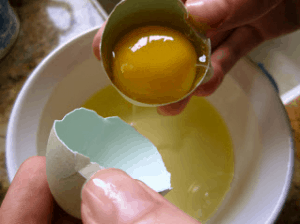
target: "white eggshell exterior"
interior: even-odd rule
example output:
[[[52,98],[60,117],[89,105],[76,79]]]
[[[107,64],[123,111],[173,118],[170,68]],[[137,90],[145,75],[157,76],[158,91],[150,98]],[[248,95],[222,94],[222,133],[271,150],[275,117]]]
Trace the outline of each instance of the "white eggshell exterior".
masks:
[[[56,134],[53,127],[50,133],[47,149],[46,158],[46,168],[47,180],[52,194],[56,201],[66,212],[75,217],[81,219],[81,190],[83,185],[91,173],[85,172],[86,175],[82,175],[82,171],[80,174],[80,170],[90,165],[90,160],[89,158],[77,153],[75,153],[67,148],[59,139]],[[102,168],[98,165],[93,168],[92,173],[96,172]]]

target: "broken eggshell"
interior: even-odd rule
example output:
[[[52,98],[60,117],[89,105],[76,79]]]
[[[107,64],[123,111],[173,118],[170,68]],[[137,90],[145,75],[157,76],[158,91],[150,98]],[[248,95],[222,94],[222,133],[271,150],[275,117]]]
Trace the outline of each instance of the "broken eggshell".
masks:
[[[170,178],[170,174],[166,169],[161,156],[154,145],[146,138],[140,134],[132,127],[118,117],[112,117],[104,118],[99,116],[96,112],[83,108],[73,110],[61,120],[56,120],[53,125],[49,138],[47,146],[46,161],[46,170],[48,183],[53,196],[62,209],[74,217],[81,218],[81,191],[83,186],[94,173],[103,168],[116,168],[121,169],[133,178],[141,181],[157,192],[164,194],[171,190]]]
[[[190,95],[200,84],[208,81],[213,75],[213,69],[210,62],[211,48],[210,39],[206,38],[202,33],[196,31],[196,30],[193,26],[194,23],[192,18],[188,14],[184,5],[181,0],[130,0],[123,0],[116,6],[108,18],[102,36],[100,47],[100,55],[103,66],[107,74],[113,85],[122,96],[128,101],[137,106],[150,106],[152,107],[161,106],[180,101]],[[137,101],[127,96],[116,87],[114,83],[112,71],[112,63],[114,46],[118,42],[119,38],[125,35],[129,31],[136,28],[147,25],[156,25],[169,27],[179,31],[186,35],[194,44],[195,49],[199,58],[197,67],[198,71],[190,92],[183,97],[175,101],[162,104],[150,104]]]

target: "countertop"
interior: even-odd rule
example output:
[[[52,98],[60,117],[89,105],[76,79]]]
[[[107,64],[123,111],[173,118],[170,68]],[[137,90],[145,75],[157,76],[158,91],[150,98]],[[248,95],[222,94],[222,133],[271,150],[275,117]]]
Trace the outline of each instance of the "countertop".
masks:
[[[105,13],[94,0],[41,0],[37,1],[31,0],[16,0],[13,5],[20,21],[20,30],[18,38],[15,44],[7,56],[0,60],[0,205],[4,198],[9,186],[5,165],[5,139],[8,120],[15,100],[25,81],[34,69],[52,50],[86,30],[99,26],[105,21]],[[276,224],[300,223],[300,98],[295,100],[286,107],[294,131],[295,141],[295,157],[294,174],[291,188],[286,202]],[[101,5],[109,12],[117,0],[111,1],[101,2]]]

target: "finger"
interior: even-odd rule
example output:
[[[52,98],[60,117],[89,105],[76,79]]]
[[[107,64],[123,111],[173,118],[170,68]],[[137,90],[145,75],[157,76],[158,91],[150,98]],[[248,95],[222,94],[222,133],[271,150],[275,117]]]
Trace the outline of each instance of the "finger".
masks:
[[[198,96],[206,96],[212,94],[218,87],[221,83],[223,79],[225,74],[229,71],[238,60],[245,55],[251,50],[263,42],[263,38],[258,31],[254,28],[250,26],[242,26],[244,27],[237,28],[217,49],[213,54],[211,58],[214,71],[214,75],[212,79],[206,83],[202,85],[197,88],[194,94]]]
[[[253,22],[253,26],[257,27],[260,31],[265,40],[272,39],[277,37],[294,31],[300,28],[300,1],[284,1],[280,4],[269,13],[258,20]]]
[[[264,15],[278,5],[283,0],[262,0],[264,1],[258,0],[199,0],[187,0],[185,4],[189,13],[193,18],[196,23],[204,23],[208,25],[213,30],[228,30],[245,24],[255,20]]]
[[[168,116],[174,116],[180,114],[184,109],[188,103],[191,97],[192,96],[189,96],[184,99],[176,103],[170,104],[165,106],[161,106],[157,108],[157,112],[161,115]]]
[[[233,31],[234,30],[229,30],[225,31],[222,31],[214,33],[213,32],[210,37],[211,43],[211,47],[213,53],[217,47],[222,43],[230,36]]]
[[[95,55],[98,60],[100,60],[100,47],[101,39],[104,28],[106,24],[106,20],[102,25],[100,29],[98,31],[93,40],[92,46],[94,55]]]
[[[82,191],[82,203],[81,208],[82,218],[84,223],[97,223],[102,224],[107,223],[118,224],[141,223],[145,224],[160,223],[169,224],[173,223],[180,224],[194,224],[199,223],[169,202],[163,197],[145,185],[144,185],[133,179],[124,172],[116,169],[108,169],[99,171],[87,182]]]
[[[210,27],[212,28],[216,28],[222,24],[229,14],[229,7],[226,1],[224,0],[186,0],[185,5],[190,16],[193,18],[194,22],[202,23],[206,24]]]
[[[224,74],[222,69],[219,64],[218,64],[213,61],[212,60],[212,65],[214,70],[214,74],[212,78],[207,82],[206,83],[201,85],[194,91],[193,95],[197,96],[202,97],[208,96],[215,92],[216,90],[222,82],[224,77]]]
[[[31,157],[28,159],[21,165],[12,182],[1,206],[0,214],[0,223],[18,224],[20,223],[29,224],[37,224],[50,223],[53,205],[53,200],[48,184],[46,174],[46,161],[45,157],[37,156],[35,157]]]
[[[254,27],[250,26],[242,26],[244,27],[237,28],[218,48],[212,55],[211,60],[216,64],[220,66],[224,74],[226,74],[240,58],[247,54],[248,52],[257,46],[264,41],[264,40],[259,31],[257,31]]]

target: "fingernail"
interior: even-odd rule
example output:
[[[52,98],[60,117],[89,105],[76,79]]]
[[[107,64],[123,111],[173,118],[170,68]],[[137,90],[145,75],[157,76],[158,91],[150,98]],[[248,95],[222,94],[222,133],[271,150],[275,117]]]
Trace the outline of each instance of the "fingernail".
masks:
[[[84,188],[82,192],[82,197],[81,214],[83,220],[84,218],[84,222],[89,223],[95,223],[99,220],[103,220],[103,223],[112,223],[115,218],[117,211],[111,199],[106,195],[104,190],[100,187],[97,188],[96,185],[92,179],[92,183],[87,183]]]
[[[200,0],[191,0],[186,3],[186,7],[188,12],[195,22],[202,26],[207,30],[205,31],[212,30],[210,29],[215,30],[221,27],[227,17],[228,13],[227,11],[223,10],[223,8],[219,6],[218,2],[216,1]]]
[[[98,171],[95,175],[94,174],[84,187],[82,194],[82,220],[88,223],[92,222],[99,223],[99,220],[109,220],[106,222],[102,221],[101,223],[112,223],[116,222],[120,219],[126,223],[132,223],[150,211],[155,207],[157,201],[147,192],[133,179],[124,172],[116,169],[107,169]]]

